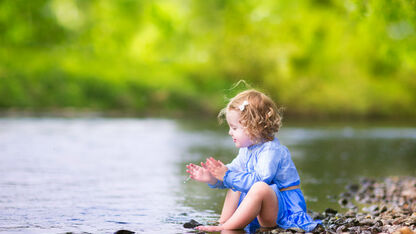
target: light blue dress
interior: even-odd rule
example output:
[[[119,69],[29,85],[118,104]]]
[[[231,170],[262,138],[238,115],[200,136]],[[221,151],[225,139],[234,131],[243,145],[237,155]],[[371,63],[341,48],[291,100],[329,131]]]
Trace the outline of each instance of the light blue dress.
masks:
[[[283,144],[282,146],[276,137],[274,140],[244,148],[240,148],[239,153],[235,159],[230,164],[226,165],[229,169],[224,176],[224,181],[219,181],[214,185],[207,184],[212,188],[229,188],[235,191],[241,191],[240,204],[253,184],[262,181],[270,185],[277,197],[279,205],[277,223],[280,227],[285,229],[293,227],[301,228],[306,231],[312,231],[321,221],[312,219],[307,213],[304,197],[300,189],[284,191],[280,191],[280,189],[300,184],[300,179],[295,166],[291,158],[289,150]],[[259,227],[257,219],[255,219],[245,228],[252,231]]]

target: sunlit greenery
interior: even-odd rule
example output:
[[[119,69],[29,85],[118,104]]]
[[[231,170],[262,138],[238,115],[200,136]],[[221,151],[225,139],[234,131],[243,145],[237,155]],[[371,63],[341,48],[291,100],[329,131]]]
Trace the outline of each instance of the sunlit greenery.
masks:
[[[416,0],[305,0],[283,1],[267,0],[263,1],[249,0],[230,1],[218,0],[37,0],[0,0],[0,109],[18,109],[39,111],[68,108],[149,114],[184,113],[215,114],[224,103],[224,96],[230,95],[228,89],[239,80],[245,80],[254,87],[266,91],[280,104],[286,107],[286,113],[301,116],[391,117],[410,118],[416,117]]]

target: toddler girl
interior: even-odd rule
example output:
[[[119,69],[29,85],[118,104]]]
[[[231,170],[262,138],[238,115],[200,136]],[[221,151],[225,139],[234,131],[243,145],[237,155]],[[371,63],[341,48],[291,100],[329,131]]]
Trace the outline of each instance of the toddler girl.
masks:
[[[237,157],[229,164],[225,165],[220,161],[213,158],[209,158],[199,166],[191,163],[186,166],[191,179],[206,183],[213,188],[229,188],[227,193],[218,226],[198,226],[197,230],[208,231],[216,231],[232,229],[241,229],[245,227],[252,231],[259,227],[270,228],[280,227],[285,229],[295,227],[308,231],[313,230],[320,221],[314,221],[306,212],[306,204],[302,193],[299,187],[300,179],[295,166],[291,158],[289,150],[276,139],[274,134],[278,132],[281,125],[281,117],[277,108],[273,101],[262,93],[255,90],[247,90],[236,95],[219,114],[219,118],[225,117],[230,129],[229,133],[239,151]]]

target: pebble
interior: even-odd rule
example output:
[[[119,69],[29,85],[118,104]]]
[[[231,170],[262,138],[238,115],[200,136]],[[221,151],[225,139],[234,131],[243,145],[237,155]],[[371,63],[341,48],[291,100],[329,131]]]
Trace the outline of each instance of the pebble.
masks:
[[[186,228],[194,228],[198,226],[199,226],[203,225],[193,219],[190,220],[190,221],[183,224],[183,227]]]
[[[135,232],[128,230],[119,230],[114,233],[115,234],[134,234]]]

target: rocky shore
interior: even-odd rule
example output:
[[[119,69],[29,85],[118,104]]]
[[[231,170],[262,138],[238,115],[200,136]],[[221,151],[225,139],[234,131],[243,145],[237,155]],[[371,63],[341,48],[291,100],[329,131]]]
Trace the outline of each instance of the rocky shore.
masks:
[[[346,212],[342,213],[328,207],[323,213],[309,212],[313,218],[322,220],[323,225],[316,228],[312,233],[366,233],[370,234],[375,233],[412,234],[416,234],[416,177],[391,177],[380,180],[366,179],[362,179],[359,184],[352,184],[347,186],[345,192],[339,195],[339,203],[343,208],[347,208]],[[305,233],[302,229],[278,229],[263,231],[259,229],[258,233]]]

